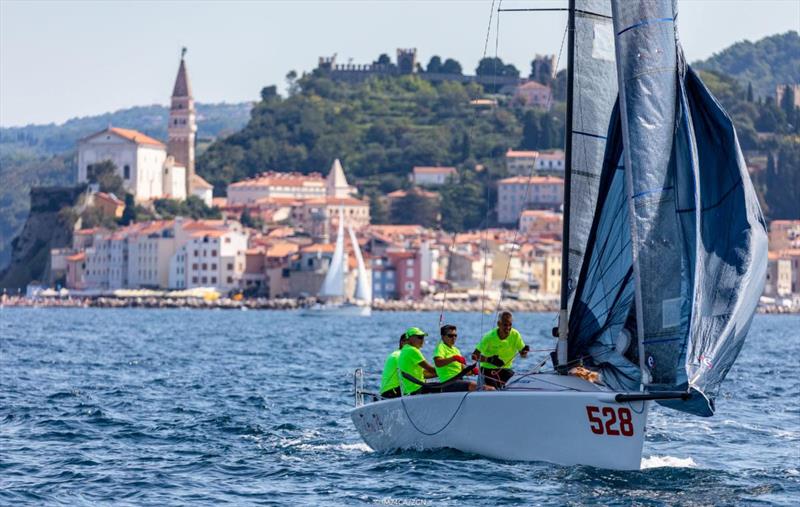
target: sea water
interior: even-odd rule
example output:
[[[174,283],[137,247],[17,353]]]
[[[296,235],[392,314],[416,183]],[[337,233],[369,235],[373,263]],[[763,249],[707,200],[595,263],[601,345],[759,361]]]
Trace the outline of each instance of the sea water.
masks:
[[[757,316],[740,356],[723,387],[714,418],[698,418],[655,406],[649,420],[641,471],[630,472],[491,460],[454,451],[376,453],[362,443],[348,416],[353,403],[352,372],[358,366],[373,374],[366,387],[376,389],[383,361],[406,326],[419,326],[434,335],[423,347],[429,359],[436,341],[439,313],[375,313],[372,318],[304,317],[295,312],[113,309],[28,309],[0,308],[0,504],[123,504],[178,505],[196,504],[395,505],[503,505],[507,504],[698,505],[752,504],[797,505],[800,498],[800,316]],[[514,323],[532,349],[552,348],[553,314],[517,314]],[[493,323],[490,315],[454,313],[443,316],[445,321],[459,326],[459,346],[466,355]],[[534,366],[547,352],[537,351],[514,365],[519,372]],[[503,432],[503,420],[497,419],[497,432]]]

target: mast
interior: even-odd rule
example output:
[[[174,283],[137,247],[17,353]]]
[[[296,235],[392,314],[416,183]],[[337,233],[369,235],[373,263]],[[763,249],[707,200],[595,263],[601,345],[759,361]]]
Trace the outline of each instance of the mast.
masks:
[[[567,95],[565,133],[565,179],[563,205],[562,254],[561,279],[561,301],[559,315],[557,351],[558,366],[566,364],[568,359],[568,312],[569,290],[569,245],[570,227],[569,223],[571,200],[570,195],[572,164],[573,98],[574,72],[575,28],[575,0],[569,0],[568,13],[568,51],[567,74]]]

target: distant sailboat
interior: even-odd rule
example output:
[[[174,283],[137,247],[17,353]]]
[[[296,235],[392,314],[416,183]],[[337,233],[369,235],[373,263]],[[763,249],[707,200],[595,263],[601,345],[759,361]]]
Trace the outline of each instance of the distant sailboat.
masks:
[[[741,349],[765,281],[767,260],[766,228],[730,118],[683,59],[675,24],[677,13],[673,0],[570,0],[569,45],[563,279],[557,353],[551,372],[535,370],[513,378],[504,389],[494,392],[450,393],[409,396],[366,403],[356,375],[356,407],[350,415],[363,440],[375,450],[452,448],[498,459],[536,461],[617,469],[639,469],[650,402],[699,416],[712,416],[720,386]],[[567,372],[581,363],[594,373],[578,377]]]
[[[344,247],[344,213],[340,207],[336,244],[329,268],[318,295],[319,303],[305,309],[304,314],[309,315],[320,315],[325,314],[370,316],[372,298],[370,282],[363,257],[354,232],[351,226],[347,226],[351,245],[357,261],[357,279],[355,293],[353,298],[347,297],[345,280],[348,272],[347,257]]]

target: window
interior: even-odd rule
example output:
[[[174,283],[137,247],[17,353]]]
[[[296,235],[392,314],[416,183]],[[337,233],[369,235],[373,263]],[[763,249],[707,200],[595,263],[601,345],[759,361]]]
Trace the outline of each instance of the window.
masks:
[[[413,268],[407,268],[406,273],[406,277],[412,278],[414,276],[414,272]]]
[[[194,255],[195,257],[199,257],[199,252],[198,250],[194,250]]]
[[[211,282],[212,284],[216,284],[217,280],[216,277],[211,277]]]
[[[394,291],[395,287],[394,283],[388,282],[390,283],[386,283],[385,287],[387,291]]]
[[[130,166],[126,164],[123,169],[123,175],[126,180],[130,179]]]
[[[406,282],[405,285],[405,289],[408,291],[413,291],[415,286],[413,282]]]
[[[230,276],[228,276],[227,279],[227,283],[229,284],[233,283],[233,278]],[[250,283],[248,280],[248,284]]]
[[[211,264],[211,270],[216,271],[217,267],[217,265],[215,264]]]
[[[216,250],[212,250],[211,252],[211,256],[214,257],[218,256],[217,255],[217,251]]]
[[[410,267],[413,267],[414,265],[414,259],[407,259],[406,261],[406,265]]]
[[[198,282],[198,278],[196,277],[192,277],[192,283],[196,283]]]
[[[227,266],[227,270],[231,271],[232,269],[233,271],[234,267],[233,263],[228,263]],[[312,259],[309,259],[309,266],[312,265]]]
[[[205,276],[201,278],[202,283],[207,283],[207,276],[206,278]]]
[[[205,270],[207,270],[207,264],[205,263],[202,264],[202,269]]]

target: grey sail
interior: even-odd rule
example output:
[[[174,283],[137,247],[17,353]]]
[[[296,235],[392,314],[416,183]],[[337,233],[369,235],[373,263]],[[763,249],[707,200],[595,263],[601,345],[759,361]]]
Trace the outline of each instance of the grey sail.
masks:
[[[572,130],[570,134],[570,170],[569,248],[565,272],[568,277],[569,308],[583,260],[590,229],[593,221],[594,205],[597,199],[600,175],[606,143],[606,136],[612,109],[617,97],[617,82],[610,0],[575,0],[575,25],[572,61],[573,71],[572,102]]]
[[[636,347],[645,386],[650,390],[687,389],[692,395],[690,402],[668,402],[664,405],[700,415],[712,415],[719,386],[740,351],[764,283],[766,270],[766,230],[730,119],[685,63],[676,37],[676,9],[672,1],[656,0],[637,2],[613,0],[615,43],[618,64],[621,128],[629,212],[635,312],[631,314],[638,343]]]

